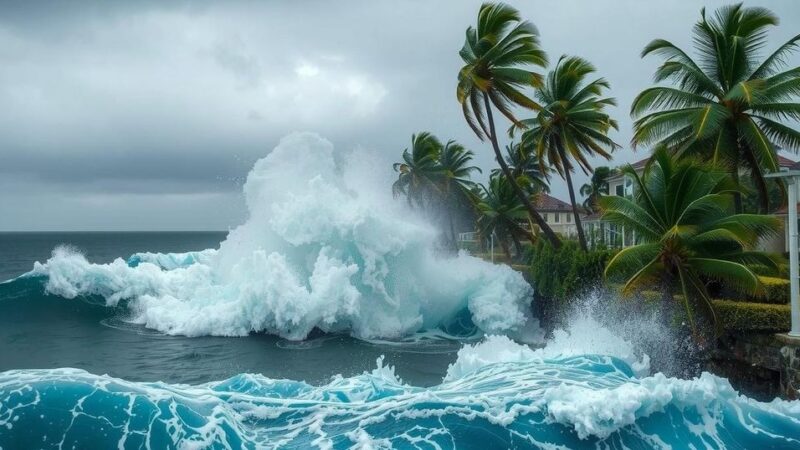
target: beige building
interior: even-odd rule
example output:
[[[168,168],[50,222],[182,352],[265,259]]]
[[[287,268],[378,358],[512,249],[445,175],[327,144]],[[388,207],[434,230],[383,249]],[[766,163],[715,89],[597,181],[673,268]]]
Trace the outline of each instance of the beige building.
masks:
[[[537,196],[536,207],[537,211],[542,215],[545,221],[552,228],[554,232],[560,234],[565,237],[572,238],[577,237],[577,228],[574,222],[574,217],[571,204],[556,198],[548,194],[542,193]]]

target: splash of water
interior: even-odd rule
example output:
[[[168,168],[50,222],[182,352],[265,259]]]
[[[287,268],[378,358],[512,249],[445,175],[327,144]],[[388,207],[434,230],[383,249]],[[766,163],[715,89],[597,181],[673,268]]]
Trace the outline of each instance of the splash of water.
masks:
[[[389,190],[379,184],[366,154],[353,154],[341,168],[335,164],[333,146],[315,134],[301,133],[286,136],[270,154],[254,164],[243,189],[250,216],[245,223],[231,231],[218,250],[169,255],[137,254],[128,261],[119,259],[109,264],[91,264],[77,252],[58,249],[45,264],[36,263],[32,275],[46,276],[46,291],[67,298],[100,295],[110,307],[124,301],[131,311],[132,321],[169,334],[238,336],[263,331],[294,340],[304,339],[315,327],[327,332],[348,332],[363,339],[397,339],[424,330],[444,329],[457,335],[474,335],[477,330],[534,342],[541,337],[537,321],[530,316],[531,289],[521,275],[504,266],[494,265],[464,254],[445,259],[434,254],[436,231],[389,196]],[[465,310],[470,323],[462,323]]]

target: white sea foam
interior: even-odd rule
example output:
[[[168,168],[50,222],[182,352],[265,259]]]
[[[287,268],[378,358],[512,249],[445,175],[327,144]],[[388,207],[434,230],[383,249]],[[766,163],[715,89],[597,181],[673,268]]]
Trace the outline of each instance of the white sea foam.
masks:
[[[216,249],[206,249],[206,250],[181,253],[163,253],[141,252],[133,254],[128,260],[128,265],[137,265],[141,263],[147,262],[168,270],[191,265],[197,263],[208,264],[217,251]]]
[[[544,347],[534,349],[525,344],[518,343],[505,336],[488,336],[484,341],[471,345],[465,345],[458,352],[457,360],[448,367],[445,381],[457,379],[488,365],[500,363],[520,363],[538,361],[571,356],[594,355],[611,356],[622,360],[628,364],[637,376],[647,376],[650,370],[650,356],[636,351],[633,344],[618,335],[587,314],[579,313],[572,318],[566,330],[556,330]]]
[[[490,413],[497,423],[513,423],[521,413],[542,412],[547,422],[560,424],[573,429],[579,439],[598,438],[603,439],[654,414],[666,413],[671,407],[680,414],[682,422],[671,426],[686,427],[684,432],[700,439],[706,447],[725,448],[729,437],[720,435],[719,430],[727,426],[722,421],[736,421],[755,435],[758,431],[758,421],[751,418],[750,414],[768,413],[787,418],[796,427],[800,427],[800,403],[778,400],[768,403],[761,403],[740,395],[726,379],[704,372],[699,377],[687,380],[667,376],[661,373],[646,377],[647,355],[635,355],[632,345],[588,317],[577,317],[567,331],[558,331],[545,347],[534,349],[503,336],[488,336],[483,342],[462,347],[455,362],[449,367],[441,389],[464,390],[465,380],[484,386],[515,386],[502,392],[511,394],[514,402],[526,403],[525,407],[509,408],[508,404]],[[642,433],[642,438],[655,448],[667,448],[674,444],[653,434]],[[627,375],[608,356],[633,364],[633,376]],[[564,371],[565,366],[582,369]],[[508,402],[508,397],[498,402]]]
[[[68,298],[84,295],[102,295],[111,306],[126,298],[132,311],[132,321],[166,333],[188,335],[243,335],[253,332],[267,332],[291,339],[303,339],[315,326],[325,331],[345,331],[362,338],[397,338],[446,324],[466,308],[475,324],[484,332],[534,340],[541,337],[537,322],[529,314],[532,290],[520,274],[505,266],[491,264],[464,254],[444,259],[434,254],[436,230],[392,198],[385,182],[393,175],[378,171],[363,151],[346,159],[342,169],[335,164],[332,144],[311,133],[296,133],[283,138],[277,147],[254,165],[243,188],[249,211],[249,220],[229,233],[219,250],[176,255],[138,254],[133,268],[121,258],[109,264],[91,264],[80,254],[59,248],[45,264],[36,263],[33,274],[47,275],[46,291]]]

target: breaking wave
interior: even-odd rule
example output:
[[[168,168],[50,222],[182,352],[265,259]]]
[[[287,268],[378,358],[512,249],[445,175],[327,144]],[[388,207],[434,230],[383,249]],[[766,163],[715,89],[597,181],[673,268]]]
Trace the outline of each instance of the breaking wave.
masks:
[[[141,253],[106,264],[92,264],[77,251],[60,247],[46,263],[37,263],[25,277],[40,277],[47,293],[67,298],[101,297],[108,306],[124,305],[130,312],[129,321],[169,334],[239,336],[261,331],[294,340],[303,340],[314,328],[327,332],[347,332],[361,339],[402,339],[419,332],[441,330],[456,337],[505,334],[530,343],[541,339],[541,332],[530,312],[532,289],[518,273],[505,266],[491,264],[465,254],[445,258],[435,253],[436,231],[389,195],[390,189],[374,176],[376,164],[364,152],[352,154],[337,167],[332,144],[313,133],[287,135],[269,155],[255,163],[243,189],[250,216],[245,223],[231,231],[219,249],[177,254]]]

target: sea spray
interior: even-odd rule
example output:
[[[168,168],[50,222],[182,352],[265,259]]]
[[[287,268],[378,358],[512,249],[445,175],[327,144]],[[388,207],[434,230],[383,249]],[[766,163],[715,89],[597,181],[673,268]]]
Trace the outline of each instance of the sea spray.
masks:
[[[528,342],[542,339],[537,321],[529,314],[532,289],[517,271],[463,254],[446,258],[435,255],[436,231],[399,201],[394,201],[387,186],[376,186],[375,167],[360,177],[363,155],[353,153],[341,168],[335,163],[333,145],[313,133],[297,133],[285,137],[269,155],[255,163],[243,188],[250,216],[245,223],[230,232],[217,250],[170,255],[136,254],[128,261],[120,259],[108,264],[92,264],[77,252],[59,248],[45,264],[37,263],[29,276],[45,276],[47,292],[64,297],[102,296],[110,307],[123,303],[131,310],[130,321],[170,334],[237,336],[263,331],[294,340],[304,339],[315,327],[325,332],[346,332],[363,339],[399,339],[424,330],[446,329],[456,337],[480,332],[509,335]],[[469,323],[462,321],[466,311]]]

